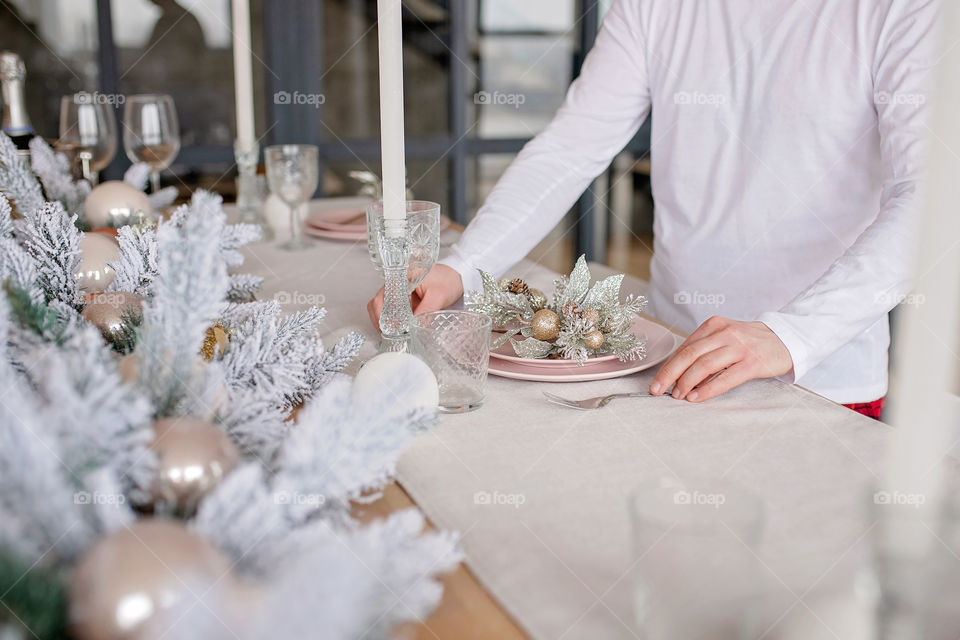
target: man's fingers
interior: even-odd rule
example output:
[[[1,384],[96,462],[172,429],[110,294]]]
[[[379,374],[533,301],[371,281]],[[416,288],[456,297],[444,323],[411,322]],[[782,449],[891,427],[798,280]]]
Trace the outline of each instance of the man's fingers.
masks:
[[[688,336],[680,346],[681,349],[687,344],[707,337],[726,327],[730,321],[720,316],[713,316],[704,321],[695,331]]]
[[[650,390],[652,394],[657,395],[666,391],[675,384],[682,374],[698,359],[704,354],[723,346],[721,340],[714,334],[703,339],[690,342],[689,340],[674,353],[658,371],[651,385]],[[678,393],[675,389],[674,396]]]
[[[687,395],[687,400],[698,403],[720,395],[756,377],[749,366],[743,363],[737,363],[714,377]]]
[[[679,393],[675,396],[683,400],[690,391],[713,375],[734,364],[738,361],[738,355],[735,349],[725,346],[709,352],[700,357],[682,373],[676,383],[675,388]]]
[[[440,310],[446,306],[444,302],[442,294],[433,288],[428,288],[423,291],[413,309],[414,313],[422,313]]]

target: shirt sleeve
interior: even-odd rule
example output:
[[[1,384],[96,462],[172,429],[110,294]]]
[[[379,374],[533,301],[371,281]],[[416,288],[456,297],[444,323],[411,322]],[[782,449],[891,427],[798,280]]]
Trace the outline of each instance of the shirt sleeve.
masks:
[[[448,257],[440,262],[454,268],[462,277],[465,292],[481,289],[478,268],[498,277],[528,253],[557,223],[589,185],[635,134],[651,109],[644,44],[641,37],[639,0],[617,0],[606,16],[593,48],[585,59],[581,74],[571,86],[563,104],[549,125],[524,147],[499,181]]]
[[[892,3],[899,11],[890,11],[880,32],[873,72],[882,166],[884,178],[880,209],[876,218],[823,275],[778,311],[764,313],[756,318],[768,326],[787,347],[793,360],[794,370],[784,380],[794,383],[835,351],[877,322],[910,292],[920,212],[919,190],[931,106],[930,91],[938,41],[936,0],[925,0],[908,3]]]

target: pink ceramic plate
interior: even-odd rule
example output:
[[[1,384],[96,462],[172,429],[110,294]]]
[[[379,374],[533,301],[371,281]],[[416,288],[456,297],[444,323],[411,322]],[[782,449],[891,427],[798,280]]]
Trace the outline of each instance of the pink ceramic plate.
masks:
[[[523,359],[509,360],[491,356],[489,366],[489,374],[515,379],[544,382],[572,382],[609,379],[629,375],[652,367],[666,360],[681,342],[681,338],[660,325],[641,318],[645,323],[642,330],[647,339],[646,356],[640,360],[621,362],[615,358],[594,364],[588,363],[581,367],[572,361],[560,360],[548,361],[552,364],[545,368],[540,361]]]
[[[320,229],[305,225],[304,229],[304,233],[310,236],[324,239],[357,242],[366,242],[367,238],[365,229],[361,229],[359,232],[355,231],[337,231],[324,229]]]
[[[306,221],[306,225],[318,229],[345,232],[357,232],[366,233],[365,210],[349,209],[318,211],[309,216]]]

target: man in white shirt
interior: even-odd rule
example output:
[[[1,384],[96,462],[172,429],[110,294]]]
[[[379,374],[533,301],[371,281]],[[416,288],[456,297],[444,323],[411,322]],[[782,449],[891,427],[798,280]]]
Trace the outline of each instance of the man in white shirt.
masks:
[[[448,258],[434,268],[415,295],[416,312],[443,308],[479,285],[478,268],[499,276],[537,244],[632,137],[652,109],[651,178],[655,203],[655,243],[649,299],[651,314],[692,334],[656,375],[649,390],[700,403],[753,378],[782,377],[844,404],[882,400],[887,388],[888,313],[908,292],[918,184],[929,106],[927,88],[936,50],[937,0],[617,0],[608,13],[594,47],[552,123],[519,153]],[[380,296],[370,302],[371,318],[379,315]]]

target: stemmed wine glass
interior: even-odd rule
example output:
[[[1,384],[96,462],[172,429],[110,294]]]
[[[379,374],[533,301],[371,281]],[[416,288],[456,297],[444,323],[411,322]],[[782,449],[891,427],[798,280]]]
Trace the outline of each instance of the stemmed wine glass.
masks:
[[[151,191],[155,193],[160,190],[160,172],[171,164],[180,150],[180,131],[174,102],[171,96],[160,94],[133,95],[127,98],[124,114],[124,129],[123,136],[125,152],[132,162],[144,162],[150,166]]]
[[[424,279],[437,260],[439,251],[440,219],[440,204],[426,201],[406,201],[406,237],[409,250],[409,263],[407,274],[409,293],[413,292]],[[367,206],[367,238],[368,252],[376,270],[383,271],[382,260],[379,249],[380,239],[384,232],[383,205],[381,201]],[[412,315],[409,319],[411,330],[413,321]]]
[[[291,233],[290,240],[279,245],[281,249],[293,251],[309,248],[311,244],[303,239],[298,211],[301,205],[309,200],[317,187],[319,178],[319,169],[318,165],[319,149],[314,145],[275,145],[264,148],[268,184],[271,192],[277,195],[290,209]]]
[[[62,97],[61,102],[59,130],[59,138],[57,142],[57,150],[65,153],[72,161],[79,159],[81,164],[83,177],[94,186],[98,180],[98,172],[108,165],[116,154],[117,138],[116,124],[112,108],[109,104],[95,100],[96,94],[79,93]]]

